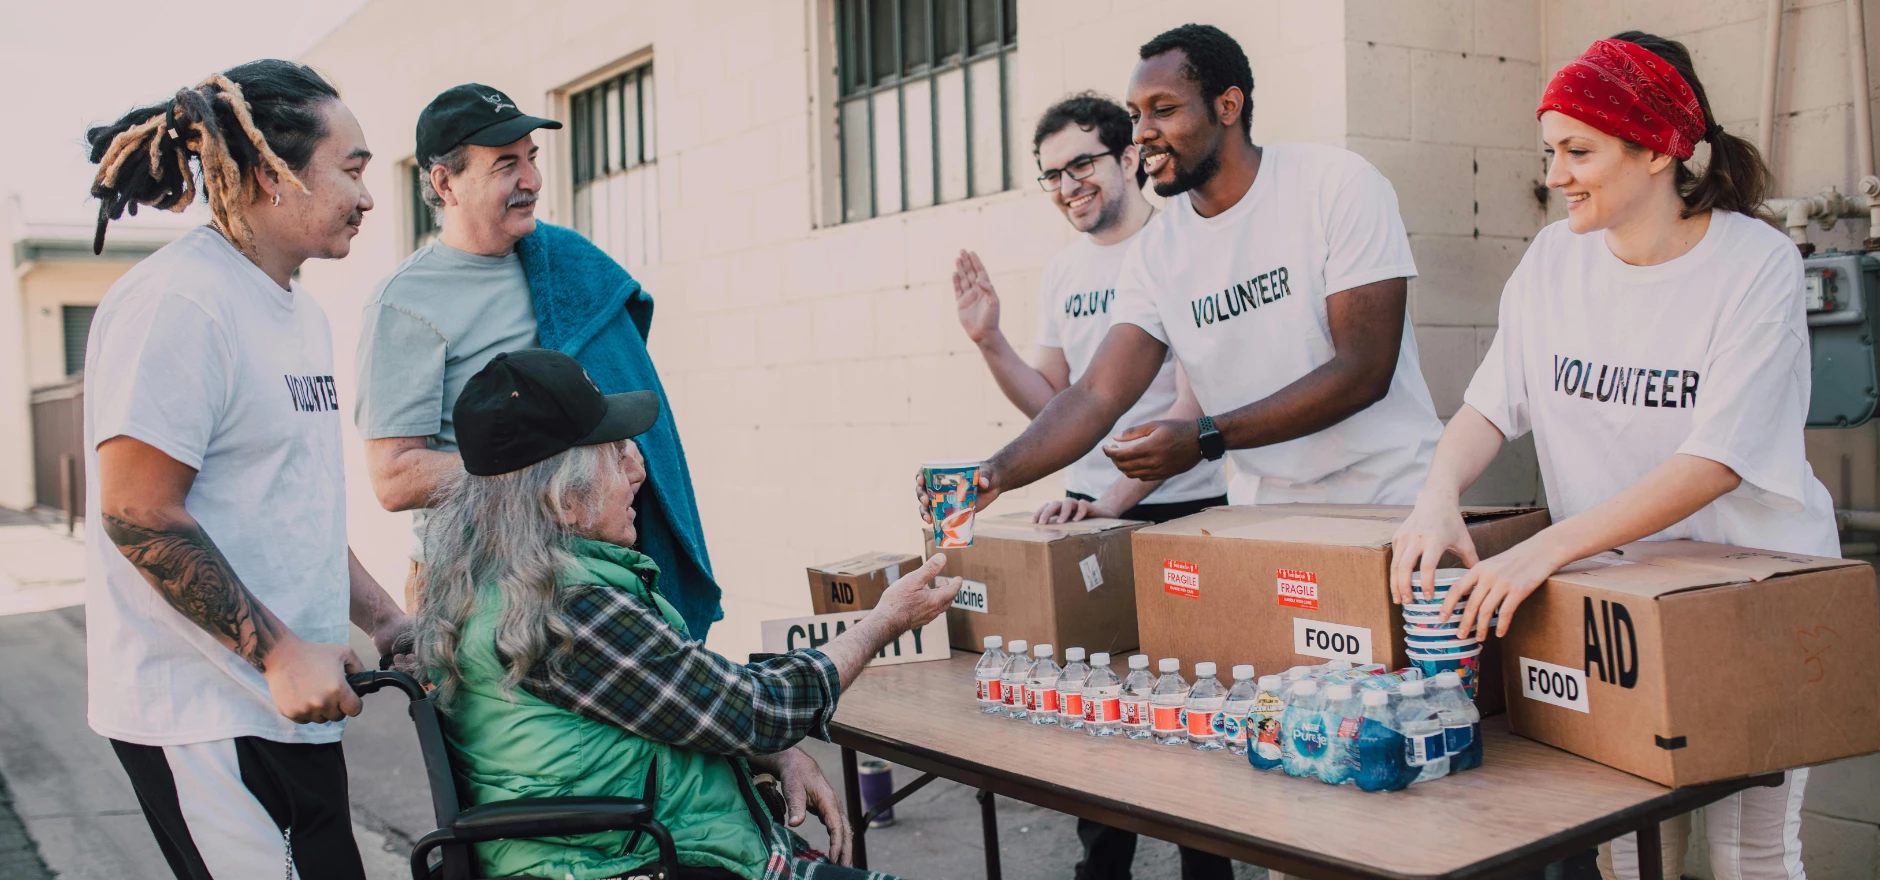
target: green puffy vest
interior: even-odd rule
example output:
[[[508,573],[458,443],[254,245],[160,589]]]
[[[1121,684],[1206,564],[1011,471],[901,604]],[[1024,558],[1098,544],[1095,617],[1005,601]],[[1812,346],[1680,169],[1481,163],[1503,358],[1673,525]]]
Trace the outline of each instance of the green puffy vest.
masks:
[[[545,702],[519,688],[505,695],[499,685],[504,673],[495,651],[495,625],[501,610],[497,592],[490,587],[463,630],[458,652],[464,680],[448,709],[445,731],[465,806],[524,797],[613,796],[654,799],[656,816],[671,834],[683,866],[720,867],[747,878],[760,877],[770,855],[758,821],[771,822],[768,813],[749,787],[748,769],[741,759],[705,754],[641,738]],[[583,880],[614,877],[657,860],[657,850],[647,835],[616,832],[534,840],[501,841],[474,845],[484,875]],[[665,621],[685,633],[685,624],[675,609],[651,587],[658,573],[655,563],[635,550],[579,539],[570,548],[579,563],[561,577],[560,586],[595,585],[625,590],[658,608]]]

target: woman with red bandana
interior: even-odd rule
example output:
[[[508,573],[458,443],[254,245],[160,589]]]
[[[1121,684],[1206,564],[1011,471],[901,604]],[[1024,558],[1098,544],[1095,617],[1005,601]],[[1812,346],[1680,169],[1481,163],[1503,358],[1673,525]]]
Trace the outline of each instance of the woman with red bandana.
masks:
[[[1498,610],[1503,635],[1524,599],[1560,567],[1618,545],[1641,540],[1688,539],[1828,557],[1840,555],[1831,499],[1804,457],[1803,427],[1811,389],[1801,256],[1783,233],[1756,219],[1770,175],[1755,147],[1717,126],[1683,44],[1634,31],[1596,43],[1552,78],[1536,111],[1549,161],[1547,184],[1566,199],[1568,218],[1540,231],[1504,288],[1495,340],[1443,435],[1415,509],[1395,536],[1392,587],[1398,602],[1411,596],[1411,573],[1420,569],[1426,585],[1444,552],[1453,551],[1471,568],[1444,605],[1460,617],[1462,632],[1484,635]],[[1719,878],[1804,878],[1797,832],[1807,769],[1799,769],[1779,787],[1751,789],[1706,808],[1712,868]],[[1494,558],[1479,560],[1459,513],[1459,495],[1479,477],[1503,443],[1532,430],[1554,525]],[[1601,849],[1604,876],[1636,877],[1636,841],[1630,836]],[[1665,877],[1678,877],[1689,817],[1665,823]],[[1710,154],[1700,171],[1686,166],[1701,142]]]

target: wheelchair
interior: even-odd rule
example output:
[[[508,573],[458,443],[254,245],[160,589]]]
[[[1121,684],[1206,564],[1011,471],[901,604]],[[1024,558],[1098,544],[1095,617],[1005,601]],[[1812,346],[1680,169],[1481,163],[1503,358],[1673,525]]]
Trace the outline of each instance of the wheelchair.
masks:
[[[617,831],[643,832],[653,839],[659,852],[659,880],[677,880],[679,865],[675,848],[667,829],[655,819],[651,802],[620,797],[588,796],[526,798],[487,803],[462,810],[433,695],[410,676],[396,671],[384,670],[350,674],[347,681],[361,697],[392,686],[410,698],[408,710],[418,737],[437,829],[419,838],[409,858],[413,880],[498,880],[477,875],[471,844],[497,840],[535,838]],[[433,850],[441,856],[435,867],[429,863]]]

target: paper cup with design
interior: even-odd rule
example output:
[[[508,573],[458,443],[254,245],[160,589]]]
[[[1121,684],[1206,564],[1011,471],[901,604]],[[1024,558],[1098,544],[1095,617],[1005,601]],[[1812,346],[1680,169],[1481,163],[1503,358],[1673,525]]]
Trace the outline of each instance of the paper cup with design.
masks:
[[[1435,570],[1433,593],[1435,604],[1440,605],[1449,588],[1462,579],[1470,570],[1462,568],[1445,568]],[[1422,572],[1418,570],[1411,573],[1411,582],[1413,601],[1421,604],[1423,595],[1422,588]]]
[[[976,482],[980,461],[967,462],[939,462],[923,464],[921,470],[922,485],[929,497],[934,543],[937,550],[968,547],[973,545],[973,528],[977,491]]]
[[[1477,673],[1480,649],[1478,645],[1468,651],[1448,654],[1427,654],[1414,650],[1407,651],[1411,664],[1422,673],[1425,680],[1432,679],[1441,672],[1449,671],[1457,673],[1466,692],[1472,700],[1476,697],[1479,682]]]

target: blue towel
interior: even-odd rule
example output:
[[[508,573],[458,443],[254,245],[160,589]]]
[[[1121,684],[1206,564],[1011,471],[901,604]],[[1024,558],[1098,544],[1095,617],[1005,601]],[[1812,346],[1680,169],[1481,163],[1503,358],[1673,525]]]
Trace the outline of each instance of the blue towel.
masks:
[[[645,459],[648,476],[637,503],[640,550],[659,566],[658,589],[681,613],[693,638],[703,640],[712,622],[722,618],[721,591],[713,576],[682,445],[666,395],[646,346],[654,305],[651,295],[617,262],[574,230],[538,222],[536,231],[518,243],[518,252],[532,296],[541,346],[566,353],[578,360],[605,394],[651,389],[659,394],[662,411],[654,427],[635,439]]]

